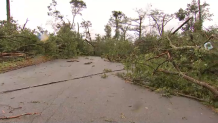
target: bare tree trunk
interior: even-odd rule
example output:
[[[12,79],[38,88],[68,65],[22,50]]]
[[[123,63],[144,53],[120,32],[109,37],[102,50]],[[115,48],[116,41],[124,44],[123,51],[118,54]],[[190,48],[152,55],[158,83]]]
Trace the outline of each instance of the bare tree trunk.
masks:
[[[117,39],[118,39],[119,35],[119,29],[118,25],[119,27],[118,23],[119,24],[117,16],[115,20],[116,21],[116,25],[115,34],[114,38]]]
[[[79,34],[79,23],[77,22],[78,29],[77,31]]]
[[[126,39],[126,33],[125,31],[124,38],[124,42]]]
[[[73,21],[71,27],[71,29],[74,28],[75,24],[75,19],[76,15],[73,15]]]
[[[77,22],[78,29],[77,32],[78,39],[80,35],[79,36],[79,32],[80,26],[79,28],[79,23]]]
[[[163,17],[162,24],[161,33],[161,37],[165,36],[164,35],[164,26],[165,18],[165,14]]]
[[[88,27],[88,30],[89,40],[92,41],[91,35]]]
[[[6,4],[7,14],[7,22],[10,23],[10,0],[6,0]]]
[[[139,39],[141,39],[142,29],[142,18],[140,18],[139,27]]]
[[[158,24],[156,19],[152,16],[151,16],[155,22],[160,36],[161,36],[161,30],[159,24]]]
[[[200,26],[200,30],[202,30],[202,22],[203,24],[202,18],[201,9],[200,0],[198,0],[199,13],[199,20]]]
[[[171,34],[174,35],[179,29],[183,28],[181,27],[183,26],[187,23],[192,19],[192,18],[193,17],[189,18],[182,24]]]
[[[199,20],[201,21],[202,20],[201,17],[201,9],[200,0],[198,0],[199,13]]]

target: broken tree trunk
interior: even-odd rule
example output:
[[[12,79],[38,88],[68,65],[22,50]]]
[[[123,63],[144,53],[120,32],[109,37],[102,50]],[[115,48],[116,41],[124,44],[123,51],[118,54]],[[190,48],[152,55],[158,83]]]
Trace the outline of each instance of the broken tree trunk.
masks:
[[[218,100],[218,89],[215,87],[210,85],[206,82],[200,81],[189,76],[181,72],[172,72],[164,70],[158,70],[161,72],[168,74],[179,75],[183,78],[189,81],[199,85],[207,89],[214,94],[214,100]]]

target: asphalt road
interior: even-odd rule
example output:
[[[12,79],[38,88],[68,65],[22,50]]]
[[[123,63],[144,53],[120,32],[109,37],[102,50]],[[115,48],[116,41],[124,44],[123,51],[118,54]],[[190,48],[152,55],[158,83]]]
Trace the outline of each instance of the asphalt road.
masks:
[[[143,88],[127,83],[114,75],[114,73],[109,73],[108,78],[102,79],[101,75],[75,80],[34,88],[8,93],[0,94],[0,117],[20,115],[26,113],[41,113],[39,116],[38,114],[19,117],[14,119],[0,120],[0,123],[81,123],[160,123],[218,123],[218,115],[213,112],[212,110],[198,102],[187,98],[179,97],[165,98],[160,95]],[[107,62],[98,57],[89,57],[89,59],[84,58],[78,58],[79,62],[65,62],[68,60],[57,60],[32,66],[9,72],[0,75],[0,92],[8,90],[41,84],[62,80],[69,79],[76,77],[84,76],[101,72],[105,69],[109,69],[114,70],[123,68],[122,64]],[[87,62],[94,62],[87,65],[83,64]]]

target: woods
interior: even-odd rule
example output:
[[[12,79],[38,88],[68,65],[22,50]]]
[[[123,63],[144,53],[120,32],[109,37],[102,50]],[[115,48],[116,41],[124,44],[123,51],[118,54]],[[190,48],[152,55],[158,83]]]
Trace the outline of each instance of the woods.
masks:
[[[197,98],[202,100],[218,108],[218,29],[216,25],[206,28],[204,26],[204,21],[208,20],[212,20],[213,15],[209,10],[210,5],[207,2],[201,3],[201,1],[192,0],[188,3],[186,8],[178,8],[178,12],[167,13],[158,9],[149,9],[145,10],[141,8],[136,8],[137,18],[130,17],[127,13],[117,10],[112,11],[108,21],[104,27],[105,35],[96,34],[95,39],[91,34],[92,21],[84,20],[76,25],[75,18],[82,15],[83,10],[89,7],[83,0],[74,0],[68,1],[71,7],[72,19],[70,20],[61,13],[61,10],[57,10],[58,3],[56,0],[52,0],[50,5],[48,5],[48,16],[51,16],[54,20],[51,24],[53,28],[54,32],[49,32],[41,26],[32,30],[25,27],[28,23],[28,19],[23,25],[19,25],[15,19],[10,16],[10,9],[7,12],[7,20],[0,20],[0,65],[8,61],[8,56],[15,60],[20,58],[35,57],[41,55],[55,59],[60,58],[70,58],[83,55],[92,56],[100,56],[107,59],[111,62],[121,62],[125,67],[127,73],[122,75],[122,78],[130,80],[136,84],[145,85],[156,89],[168,94],[175,94],[179,93]],[[177,19],[184,23],[168,31],[165,27],[173,19]],[[44,33],[49,34],[48,40],[42,41],[36,35]],[[147,26],[145,21],[150,18],[150,22]],[[81,27],[84,31],[80,32]],[[7,7],[10,8],[9,2]],[[111,34],[114,30],[114,35]],[[131,34],[133,31],[135,35]]]

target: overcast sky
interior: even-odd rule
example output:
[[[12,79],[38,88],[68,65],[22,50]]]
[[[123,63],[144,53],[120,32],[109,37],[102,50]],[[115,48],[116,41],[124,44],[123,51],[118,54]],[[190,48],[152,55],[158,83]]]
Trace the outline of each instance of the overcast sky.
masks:
[[[116,10],[124,12],[128,17],[135,17],[136,15],[134,8],[141,8],[146,9],[147,4],[152,4],[152,8],[157,8],[164,11],[166,13],[171,14],[176,12],[180,8],[186,9],[187,3],[191,3],[192,0],[83,0],[87,3],[87,8],[82,13],[82,17],[77,16],[75,21],[81,21],[81,19],[90,20],[93,25],[91,29],[92,35],[97,33],[104,34],[104,25],[106,25],[110,17],[112,10]],[[47,14],[48,10],[47,7],[51,2],[53,0],[11,0],[11,14],[15,20],[18,20],[19,24],[24,24],[27,18],[30,19],[26,27],[33,29],[38,26],[42,26],[52,32],[51,26],[45,24],[51,19]],[[203,23],[206,28],[211,25],[214,25],[218,23],[218,13],[217,9],[218,1],[216,0],[206,0],[206,2],[210,4],[210,12],[214,14],[213,21]],[[58,6],[58,10],[66,17],[71,20],[72,20],[71,10],[69,2],[71,0],[57,0]],[[6,0],[0,0],[0,20],[6,19]],[[176,20],[175,20],[168,23],[167,28],[170,29],[173,27],[177,28],[180,23]],[[202,4],[205,1],[201,0]]]

